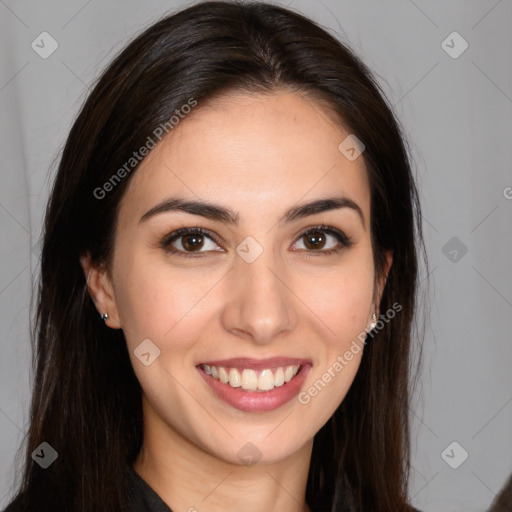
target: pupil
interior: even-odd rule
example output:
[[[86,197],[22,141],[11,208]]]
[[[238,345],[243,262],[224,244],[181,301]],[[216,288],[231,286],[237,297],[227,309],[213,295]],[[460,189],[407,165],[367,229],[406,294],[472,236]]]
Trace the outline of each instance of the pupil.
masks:
[[[185,249],[190,249],[195,250],[193,249],[201,248],[203,244],[202,235],[186,235],[183,239],[182,244]],[[190,240],[194,240],[191,244]]]
[[[182,243],[183,247],[187,250],[194,250],[202,247],[203,243],[203,239],[202,235],[184,235]],[[322,242],[326,242],[323,234],[318,233],[313,233],[306,236],[306,245],[309,248],[313,248],[324,247]]]
[[[318,248],[318,243],[319,245],[320,243],[322,248],[323,246],[322,242],[325,242],[325,239],[323,235],[318,233],[313,233],[306,236],[306,245],[310,248]],[[309,242],[312,241],[312,243]]]

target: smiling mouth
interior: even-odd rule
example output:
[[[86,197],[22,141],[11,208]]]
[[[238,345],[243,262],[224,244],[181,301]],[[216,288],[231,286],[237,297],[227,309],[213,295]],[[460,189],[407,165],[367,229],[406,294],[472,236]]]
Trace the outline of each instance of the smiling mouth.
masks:
[[[241,390],[249,392],[265,392],[282,386],[291,381],[300,371],[304,365],[293,365],[283,366],[272,369],[269,368],[258,371],[248,368],[237,368],[200,364],[199,367],[208,375],[226,385]]]

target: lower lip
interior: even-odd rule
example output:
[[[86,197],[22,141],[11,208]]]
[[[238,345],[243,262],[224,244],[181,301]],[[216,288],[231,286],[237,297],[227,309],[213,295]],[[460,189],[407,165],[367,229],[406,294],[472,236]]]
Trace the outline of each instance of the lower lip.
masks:
[[[298,373],[288,382],[279,387],[276,387],[269,391],[259,392],[244,391],[241,387],[237,388],[233,388],[229,384],[225,384],[205,373],[201,366],[196,367],[203,378],[212,389],[216,396],[235,408],[247,412],[265,412],[274,410],[282,406],[290,401],[298,394],[303,383],[311,367],[309,363],[301,367]]]

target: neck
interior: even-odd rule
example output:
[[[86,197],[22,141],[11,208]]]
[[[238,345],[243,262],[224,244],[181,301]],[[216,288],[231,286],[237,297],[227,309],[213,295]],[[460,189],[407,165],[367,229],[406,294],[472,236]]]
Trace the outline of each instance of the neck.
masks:
[[[242,510],[246,512],[259,512],[263,510],[270,512],[311,512],[305,501],[305,495],[313,442],[312,440],[285,460],[266,464],[256,464],[252,466],[233,464],[208,453],[192,443],[160,420],[153,417],[149,422],[145,413],[144,441],[140,452],[133,466],[138,473],[173,511],[202,512],[206,510],[210,512],[224,512],[228,510]]]

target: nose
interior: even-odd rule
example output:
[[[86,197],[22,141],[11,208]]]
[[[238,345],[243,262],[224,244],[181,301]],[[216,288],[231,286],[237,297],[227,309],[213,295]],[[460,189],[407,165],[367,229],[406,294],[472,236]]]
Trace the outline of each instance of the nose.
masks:
[[[223,327],[230,332],[258,344],[268,344],[284,333],[292,331],[296,327],[298,320],[298,315],[296,309],[298,301],[287,281],[284,269],[272,255],[270,251],[264,251],[254,262],[248,263],[240,257],[236,257],[226,285],[225,301],[221,317]]]

